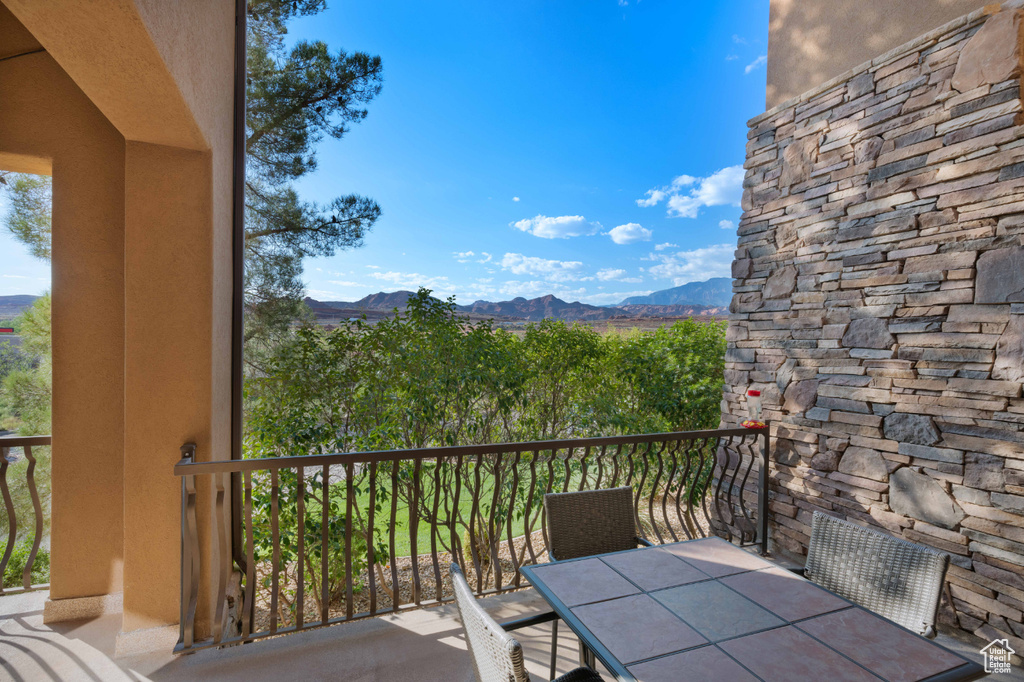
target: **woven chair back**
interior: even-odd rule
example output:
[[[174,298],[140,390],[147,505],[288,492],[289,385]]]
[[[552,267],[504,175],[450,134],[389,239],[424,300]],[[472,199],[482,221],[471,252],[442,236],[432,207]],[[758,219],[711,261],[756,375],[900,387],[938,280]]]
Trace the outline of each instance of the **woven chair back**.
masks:
[[[549,549],[552,560],[563,560],[637,548],[637,532],[632,490],[629,486],[609,489],[551,494],[545,495],[544,500],[550,544]]]
[[[522,648],[519,642],[504,631],[479,605],[461,569],[453,563],[450,568],[450,575],[458,611],[466,634],[467,644],[473,664],[477,682],[529,682],[529,676],[525,668]]]
[[[929,637],[935,636],[935,622],[949,560],[948,554],[862,527],[815,511],[812,522],[812,531],[805,570],[806,577],[819,585],[917,633]]]

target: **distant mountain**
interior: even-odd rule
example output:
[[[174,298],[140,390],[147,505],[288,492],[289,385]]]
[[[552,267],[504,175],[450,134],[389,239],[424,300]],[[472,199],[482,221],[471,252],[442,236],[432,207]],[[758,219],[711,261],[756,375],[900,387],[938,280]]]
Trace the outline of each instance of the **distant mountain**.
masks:
[[[315,306],[348,310],[357,309],[384,311],[389,312],[395,308],[404,309],[407,305],[408,300],[415,292],[402,290],[390,293],[382,292],[369,295],[355,302],[337,301],[317,301],[308,297],[304,300],[311,308]]]
[[[732,300],[732,278],[712,278],[703,282],[692,282],[676,287],[654,292],[645,296],[637,296],[626,298],[618,306],[643,305],[694,305],[718,307],[723,306],[728,307]]]
[[[461,312],[519,318],[532,321],[553,318],[568,321],[584,321],[608,319],[624,313],[616,308],[605,308],[577,302],[568,303],[550,294],[545,296],[529,300],[522,297],[518,297],[509,301],[497,302],[477,301],[470,305],[457,307]]]
[[[390,293],[381,292],[369,295],[351,304],[351,307],[390,311],[396,308],[405,308],[410,297],[414,295],[412,291],[402,290]]]
[[[12,295],[10,296],[0,296],[0,318],[9,319],[18,316],[27,308],[31,306],[38,296],[28,295]]]
[[[697,316],[727,315],[730,298],[723,304],[709,305],[705,304],[679,303],[661,305],[647,302],[633,303],[617,306],[596,306],[577,301],[569,303],[550,294],[542,297],[530,299],[519,297],[506,301],[493,302],[480,300],[468,305],[458,305],[455,310],[477,319],[491,318],[511,320],[538,321],[545,319],[557,319],[570,322],[577,321],[593,321],[620,318],[658,317],[679,318]],[[404,309],[413,293],[409,291],[375,293],[355,302],[333,301],[318,301],[308,297],[303,301],[320,318],[337,319],[367,315],[374,319],[385,317],[395,308]],[[723,279],[731,289],[731,280]],[[656,292],[653,296],[664,292]],[[643,299],[649,297],[633,297]]]

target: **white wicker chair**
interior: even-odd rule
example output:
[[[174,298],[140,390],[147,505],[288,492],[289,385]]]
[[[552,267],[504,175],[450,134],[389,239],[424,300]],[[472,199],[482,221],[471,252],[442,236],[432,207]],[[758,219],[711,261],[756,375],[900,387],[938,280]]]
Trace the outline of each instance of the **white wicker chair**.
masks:
[[[935,636],[936,617],[950,557],[944,553],[842,520],[819,512],[814,512],[807,559],[803,574],[815,583],[921,635],[931,638]]]
[[[480,607],[460,568],[452,563],[450,573],[456,603],[466,634],[467,643],[478,682],[530,682],[530,677],[525,667],[522,648],[519,642],[512,637]],[[590,668],[580,667],[557,678],[554,682],[601,682],[601,677]],[[524,622],[518,627],[525,627],[528,623]]]

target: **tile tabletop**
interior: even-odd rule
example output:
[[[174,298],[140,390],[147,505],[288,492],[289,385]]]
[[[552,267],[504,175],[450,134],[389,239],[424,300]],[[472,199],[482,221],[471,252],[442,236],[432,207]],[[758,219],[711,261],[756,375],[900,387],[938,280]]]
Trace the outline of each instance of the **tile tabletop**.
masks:
[[[921,638],[901,637],[902,629],[888,620],[861,609],[846,609],[807,620],[796,624],[799,629],[814,637],[827,641],[832,648],[884,678],[893,682],[910,682],[932,676],[957,666],[961,661],[960,657]]]
[[[680,671],[685,671],[693,680],[727,680],[731,682],[757,682],[757,678],[717,647],[713,646],[706,646],[629,666],[628,670],[638,680],[671,680],[678,679]]]
[[[710,576],[668,552],[656,547],[654,551],[644,552],[625,552],[605,556],[601,560],[641,589],[651,591],[695,582],[708,580]]]
[[[708,581],[657,591],[650,595],[711,641],[719,641],[749,633],[784,625],[784,621],[740,594],[715,581]]]
[[[620,662],[629,663],[679,651],[708,643],[706,639],[684,623],[680,622],[669,610],[661,606],[649,596],[640,594],[577,607],[571,610],[588,630],[603,643]]]
[[[751,571],[720,578],[721,583],[788,621],[798,620],[849,607],[849,602],[821,588],[786,569],[777,567],[756,571]]]
[[[639,593],[641,589],[636,586],[598,558],[567,562],[559,562],[541,566],[534,569],[534,573],[559,595],[559,599],[567,606],[571,607],[587,603],[602,601]]]
[[[523,574],[618,680],[650,682],[697,680],[817,682],[876,681],[906,682],[937,679],[947,682],[977,679],[983,673],[979,666],[723,539],[709,538],[521,568]]]

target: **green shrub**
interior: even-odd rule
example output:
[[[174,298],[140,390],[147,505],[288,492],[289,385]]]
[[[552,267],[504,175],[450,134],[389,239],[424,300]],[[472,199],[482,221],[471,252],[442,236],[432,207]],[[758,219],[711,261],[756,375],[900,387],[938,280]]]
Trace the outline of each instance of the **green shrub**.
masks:
[[[3,585],[4,589],[22,586],[23,572],[30,555],[32,544],[31,540],[26,538],[16,542],[3,576]],[[31,581],[33,585],[48,583],[50,572],[50,554],[45,548],[40,547],[34,561],[31,573]]]
[[[529,326],[521,339],[486,322],[471,324],[457,314],[453,300],[439,301],[422,289],[410,299],[406,310],[373,325],[359,321],[330,330],[303,324],[263,362],[260,375],[246,378],[246,456],[255,458],[539,440],[715,428],[718,423],[724,370],[725,324],[686,320],[652,333],[600,334],[588,326],[548,320]],[[305,506],[306,585],[319,586],[321,561],[328,561],[330,600],[339,597],[344,587],[344,530],[350,522],[354,577],[389,561],[388,532],[391,486],[381,483],[396,478],[400,524],[423,523],[445,528],[451,522],[467,533],[470,508],[435,512],[425,507],[436,489],[447,495],[459,477],[480,476],[484,490],[495,480],[488,461],[478,470],[468,461],[460,471],[451,463],[424,464],[416,506],[413,462],[380,462],[376,470],[373,562],[368,557],[370,467],[353,470],[353,518],[348,519],[341,476],[332,472],[331,495],[325,500],[321,471],[306,471]],[[498,495],[481,495],[479,514],[504,528],[510,517],[519,525],[527,502],[525,490],[512,490],[506,478]],[[259,474],[253,480],[255,555],[265,561],[271,554],[269,476]],[[297,524],[295,472],[280,471],[279,527],[292,530]],[[295,572],[295,531],[281,530],[282,572]],[[459,531],[464,553],[490,544],[482,522],[475,538]],[[328,504],[329,545],[326,558],[319,555],[323,504]],[[440,533],[439,551],[456,551],[446,533]],[[580,476],[579,463],[570,463],[571,470],[555,476]]]

